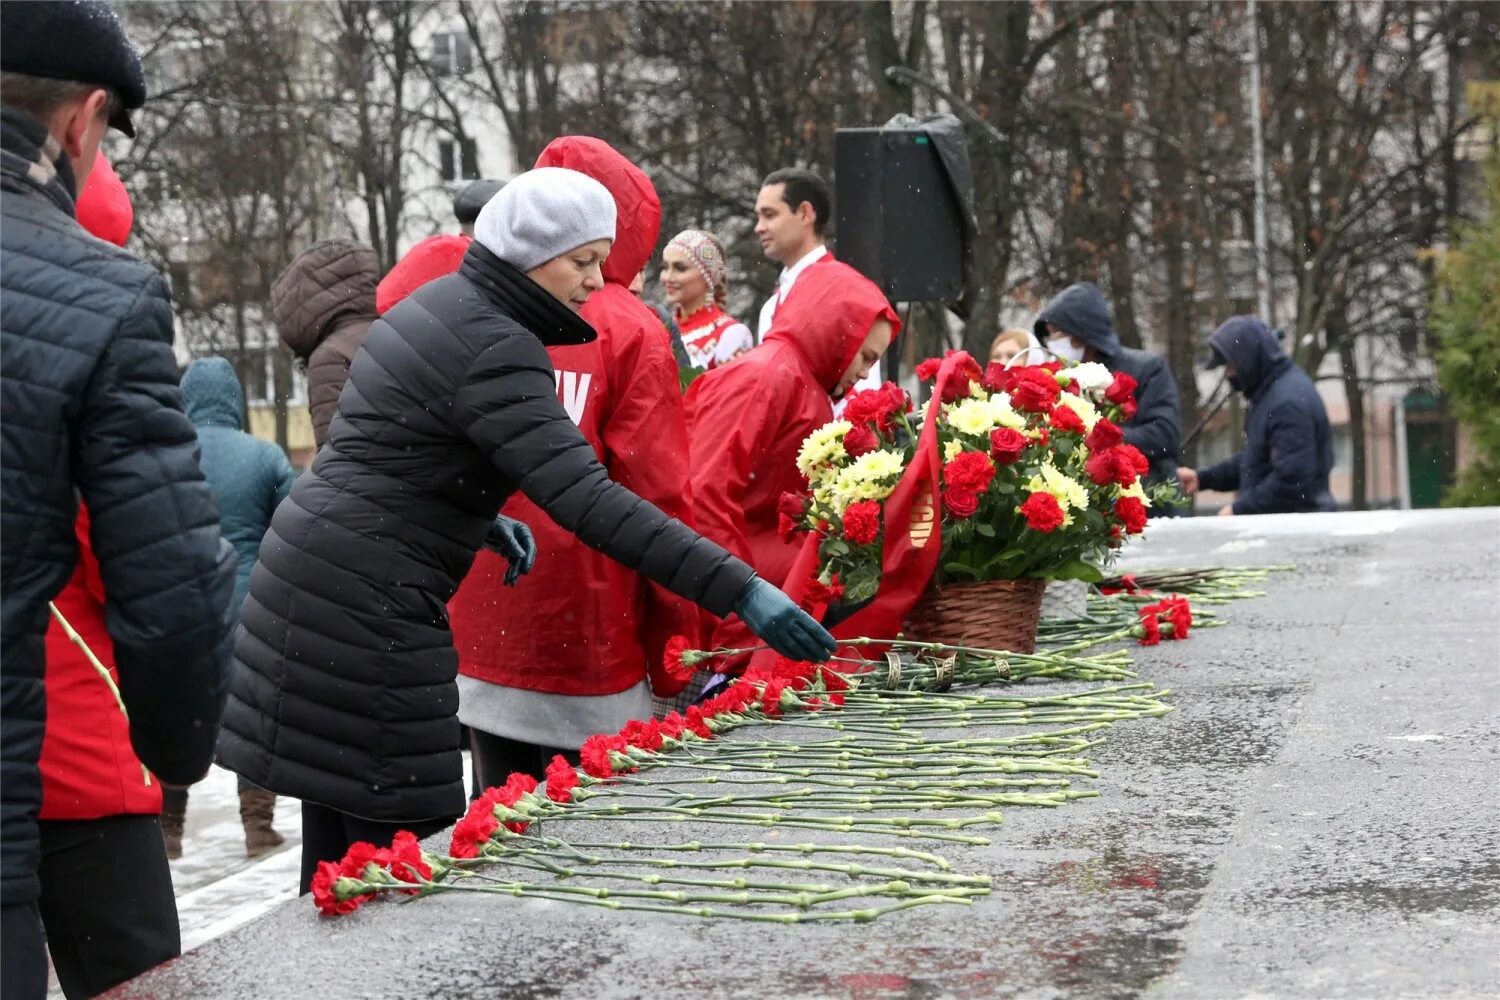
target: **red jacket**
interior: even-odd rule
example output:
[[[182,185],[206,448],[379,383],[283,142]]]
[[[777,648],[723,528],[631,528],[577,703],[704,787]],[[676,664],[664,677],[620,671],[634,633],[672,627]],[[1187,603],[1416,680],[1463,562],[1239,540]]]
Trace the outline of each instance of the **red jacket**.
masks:
[[[566,695],[604,695],[626,691],[651,673],[654,690],[665,695],[681,688],[659,669],[665,640],[695,627],[697,609],[582,544],[518,493],[502,511],[529,524],[539,547],[535,571],[512,588],[502,587],[505,560],[482,550],[448,608],[463,675],[515,688]],[[570,168],[596,178],[610,190],[618,204],[618,234],[603,268],[606,287],[590,296],[581,314],[600,334],[592,344],[550,349],[561,400],[614,479],[676,518],[689,519],[686,428],[676,362],[660,319],[627,289],[656,248],[661,203],[646,175],[603,141],[587,137],[564,137],[547,146],[535,165]]]
[[[425,238],[413,246],[378,283],[376,293],[376,311],[382,316],[396,304],[403,300],[424,284],[457,271],[460,263],[471,241],[469,237],[458,234],[443,234]]]
[[[53,619],[46,635],[46,687],[48,710],[40,764],[43,787],[41,820],[85,820],[125,814],[155,814],[161,812],[161,789],[154,776],[149,786],[144,783],[142,766],[131,747],[128,722],[110,690],[82,652]],[[103,583],[89,541],[89,524],[86,511],[81,508],[75,527],[80,555],[74,574],[53,602],[118,682],[111,643],[105,624]]]
[[[794,460],[807,435],[833,418],[831,393],[853,360],[875,320],[886,317],[899,332],[900,321],[878,288],[850,266],[832,260],[807,268],[777,312],[763,344],[733,362],[705,373],[692,384],[686,398],[691,446],[692,493],[697,530],[747,562],[767,581],[781,586],[799,547],[783,541],[777,531],[778,500],[782,492],[804,492],[807,486]]]

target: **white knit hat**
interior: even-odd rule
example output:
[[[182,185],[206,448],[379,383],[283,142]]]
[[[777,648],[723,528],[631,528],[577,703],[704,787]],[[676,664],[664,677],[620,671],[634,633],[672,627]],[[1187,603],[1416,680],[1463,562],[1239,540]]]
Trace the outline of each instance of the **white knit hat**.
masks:
[[[564,168],[542,167],[520,174],[509,182],[484,205],[474,225],[474,239],[502,259],[522,271],[528,271],[575,248],[599,239],[614,240],[616,232],[616,203],[607,189],[598,181],[582,173]]]

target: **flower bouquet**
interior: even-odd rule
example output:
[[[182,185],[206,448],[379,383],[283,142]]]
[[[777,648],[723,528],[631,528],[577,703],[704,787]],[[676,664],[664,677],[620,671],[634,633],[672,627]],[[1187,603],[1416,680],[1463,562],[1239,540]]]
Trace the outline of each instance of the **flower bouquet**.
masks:
[[[941,542],[926,586],[907,616],[908,629],[924,638],[1030,651],[1043,588],[1048,580],[1100,580],[1105,564],[1128,536],[1142,532],[1154,497],[1140,483],[1149,463],[1139,450],[1124,442],[1121,424],[1135,414],[1134,379],[1093,363],[981,368],[963,351],[919,364],[918,377],[936,384],[919,431],[904,393],[892,384],[850,396],[843,415],[807,437],[797,464],[808,483],[808,494],[782,497],[781,528],[788,538],[802,533],[817,539],[816,571],[807,588],[816,595],[857,603],[875,597],[893,566],[891,541],[923,549],[936,537]],[[909,496],[899,512],[889,508],[903,482]]]

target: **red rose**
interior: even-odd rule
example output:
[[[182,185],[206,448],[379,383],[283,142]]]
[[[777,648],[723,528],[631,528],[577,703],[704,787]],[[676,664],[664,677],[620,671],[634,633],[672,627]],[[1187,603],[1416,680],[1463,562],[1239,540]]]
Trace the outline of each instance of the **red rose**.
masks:
[[[982,492],[990,483],[996,472],[995,466],[986,453],[965,450],[943,465],[943,480],[950,489],[977,493]]]
[[[991,448],[990,457],[997,465],[1011,465],[1018,461],[1029,442],[1021,432],[1011,428],[998,428],[990,433]]]
[[[943,493],[943,503],[946,510],[957,518],[964,519],[971,517],[977,512],[979,500],[979,494],[974,491],[956,488],[948,488]]]
[[[1055,404],[1061,391],[1055,377],[1038,366],[1027,366],[1012,369],[1011,387],[1009,391],[1011,404],[1016,408],[1027,412],[1048,413]]]
[[[801,524],[796,520],[783,513],[778,513],[777,531],[784,542],[791,542],[797,533],[804,530]]]
[[[1085,445],[1092,452],[1107,450],[1121,444],[1123,440],[1123,433],[1119,426],[1108,420],[1100,418],[1085,439]]]
[[[1037,492],[1031,494],[1019,508],[1020,513],[1024,516],[1029,529],[1047,533],[1054,531],[1064,523],[1065,514],[1055,498],[1050,493]]]
[[[1063,361],[1055,359],[1047,361],[1035,366],[1044,370],[1054,375],[1063,370],[1066,365]]]
[[[573,789],[577,788],[580,783],[577,771],[562,755],[555,755],[546,769],[546,793],[548,798],[555,802],[564,803],[571,802]]]
[[[1123,372],[1115,373],[1112,383],[1105,391],[1105,398],[1111,402],[1123,406],[1128,402],[1134,404],[1134,394],[1138,384],[1133,377]]]
[[[1145,506],[1139,498],[1132,496],[1122,496],[1115,501],[1115,512],[1123,523],[1127,532],[1131,534],[1139,534],[1143,532],[1147,523],[1147,511]]]
[[[960,371],[967,381],[978,382],[983,378],[983,373],[978,363],[967,351],[949,351],[948,355],[956,359]]]
[[[1086,427],[1080,415],[1070,407],[1065,405],[1058,405],[1052,409],[1049,418],[1052,427],[1057,430],[1082,434],[1086,432]]]
[[[802,518],[806,510],[808,497],[799,494],[783,491],[780,495],[778,502],[778,512],[792,519]]]
[[[981,383],[986,390],[992,393],[1005,391],[1009,381],[1009,369],[997,362],[991,362],[986,366]]]
[[[1132,398],[1121,404],[1121,419],[1128,422],[1137,414],[1137,402]]]
[[[855,458],[875,450],[879,447],[880,441],[877,435],[868,427],[861,424],[853,427],[844,437],[844,448],[850,456]]]
[[[872,500],[864,500],[850,505],[845,511],[843,517],[843,534],[845,539],[856,545],[865,545],[874,542],[879,532],[880,510],[879,504]]]
[[[915,369],[915,373],[918,380],[924,382],[929,381],[936,377],[941,366],[941,359],[933,358],[929,358],[919,363]]]

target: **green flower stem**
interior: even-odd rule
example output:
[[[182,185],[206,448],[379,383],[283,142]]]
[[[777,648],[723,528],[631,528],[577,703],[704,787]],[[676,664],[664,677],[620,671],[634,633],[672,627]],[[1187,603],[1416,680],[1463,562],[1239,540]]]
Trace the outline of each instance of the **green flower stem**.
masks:
[[[820,854],[845,854],[857,856],[875,856],[930,864],[947,872],[951,867],[946,859],[939,855],[903,847],[857,844],[771,844],[763,842],[704,842],[695,840],[673,844],[642,844],[629,841],[597,842],[571,842],[549,837],[536,837],[525,833],[520,839],[533,839],[548,845],[559,844],[574,849],[588,850],[649,851],[681,853],[709,851],[744,852],[754,854],[795,854],[805,856]]]
[[[774,819],[714,814],[695,816],[682,814],[652,815],[626,813],[618,815],[591,813],[586,811],[558,817],[565,821],[611,821],[690,822],[716,825],[781,827],[816,830],[831,833],[867,833],[906,838],[917,838],[984,846],[990,843],[989,839],[951,832],[953,820],[945,822],[946,830],[904,827],[898,825],[878,826],[865,822],[838,823],[831,818],[823,818],[816,821],[801,817],[780,816]]]

